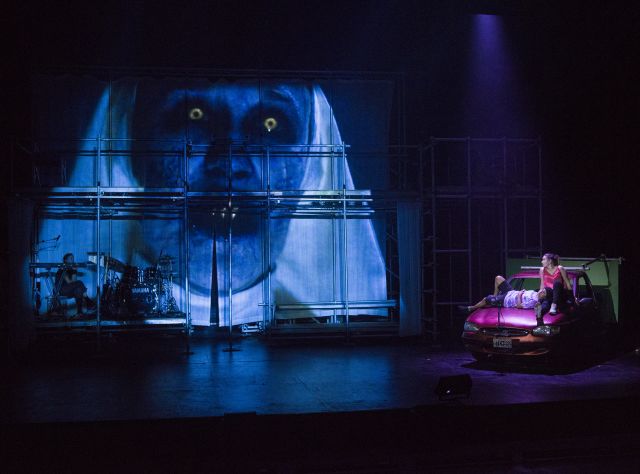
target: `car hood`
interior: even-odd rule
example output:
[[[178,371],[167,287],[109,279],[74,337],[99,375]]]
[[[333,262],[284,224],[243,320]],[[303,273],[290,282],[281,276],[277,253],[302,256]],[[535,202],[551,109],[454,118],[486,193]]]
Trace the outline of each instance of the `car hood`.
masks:
[[[491,326],[498,326],[505,327],[532,328],[537,325],[535,313],[533,309],[501,308],[490,307],[478,309],[468,316],[467,321],[472,322],[482,327]],[[550,325],[559,324],[569,317],[561,312],[555,315],[547,313],[543,317],[545,323]],[[498,313],[500,317],[498,321]]]

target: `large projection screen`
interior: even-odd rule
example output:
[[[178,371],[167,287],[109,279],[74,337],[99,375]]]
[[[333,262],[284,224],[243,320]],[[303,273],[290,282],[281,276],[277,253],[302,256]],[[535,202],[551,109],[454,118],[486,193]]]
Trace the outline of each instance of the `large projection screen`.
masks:
[[[264,190],[314,193],[333,190],[387,190],[389,177],[388,148],[394,81],[376,79],[321,79],[238,77],[156,77],[142,75],[104,78],[90,75],[45,75],[34,77],[33,105],[34,131],[42,155],[64,156],[64,173],[39,173],[37,185],[63,188],[90,186],[134,188],[142,191],[186,186],[191,193],[258,193]],[[214,204],[190,205],[187,217],[155,211],[152,204],[136,214],[102,213],[100,248],[124,263],[143,269],[154,266],[162,255],[176,257],[175,297],[181,309],[189,299],[193,325],[229,325],[228,300],[233,300],[232,324],[263,321],[266,301],[282,303],[351,300],[385,300],[387,296],[384,248],[384,221],[374,218],[347,219],[347,226],[339,217],[328,219],[282,216],[272,220],[263,212],[243,208],[242,199],[235,200],[232,229]],[[61,261],[64,254],[72,251],[80,262],[97,246],[97,226],[82,218],[39,215],[36,219],[34,242],[61,235],[59,245],[39,254],[40,261]],[[317,152],[347,143],[346,162]],[[272,147],[267,173],[263,150]],[[91,280],[87,285],[94,294],[96,282]],[[188,277],[189,295],[184,291]],[[97,161],[98,147],[103,156]],[[326,315],[320,309],[313,314]]]

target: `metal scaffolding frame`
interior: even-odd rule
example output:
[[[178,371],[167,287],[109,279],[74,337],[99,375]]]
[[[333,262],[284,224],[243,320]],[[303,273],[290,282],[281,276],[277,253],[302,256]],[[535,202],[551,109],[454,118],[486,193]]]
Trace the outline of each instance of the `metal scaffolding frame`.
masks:
[[[351,311],[357,309],[383,309],[389,314],[387,324],[355,324],[359,330],[373,325],[378,331],[397,332],[397,319],[393,313],[397,305],[394,298],[378,301],[353,301],[349,299],[347,227],[348,220],[371,218],[376,212],[394,216],[396,198],[387,191],[347,189],[347,145],[254,145],[242,142],[225,141],[219,152],[227,158],[227,189],[214,191],[192,190],[189,181],[189,159],[205,153],[211,144],[200,145],[185,141],[159,140],[174,146],[171,150],[156,149],[142,153],[175,157],[175,146],[181,146],[181,186],[168,187],[131,187],[111,186],[111,169],[113,157],[127,156],[134,160],[137,152],[120,145],[136,139],[93,138],[73,141],[82,143],[83,152],[76,149],[58,149],[60,155],[94,157],[92,182],[84,186],[68,186],[65,159],[58,161],[59,172],[54,173],[54,182],[47,183],[36,161],[42,148],[32,143],[30,147],[23,144],[19,147],[32,160],[31,185],[12,179],[12,192],[37,202],[40,212],[96,219],[97,255],[111,254],[110,241],[104,248],[101,242],[101,226],[117,212],[121,218],[139,218],[147,213],[170,214],[181,220],[182,284],[183,318],[156,318],[152,320],[124,321],[102,320],[102,308],[98,305],[95,321],[42,322],[37,325],[40,331],[53,331],[72,328],[85,330],[94,328],[99,339],[102,332],[148,329],[159,330],[179,330],[189,335],[192,328],[189,285],[189,217],[191,212],[201,210],[224,216],[227,227],[227,244],[231,250],[233,216],[239,213],[256,213],[264,218],[265,232],[263,266],[268,270],[265,284],[262,328],[290,332],[310,330],[301,325],[276,324],[276,312],[319,309],[333,311],[333,316],[325,327],[338,328],[348,337],[352,331]],[[337,239],[342,245],[334,254],[334,266],[337,252],[342,254],[339,282],[334,273],[334,287],[341,284],[338,293],[347,296],[329,301],[302,302],[294,304],[280,304],[272,299],[271,278],[270,221],[277,218],[298,219],[332,219],[335,234],[336,222],[342,221],[341,234]],[[332,189],[318,190],[290,190],[272,189],[271,162],[274,157],[294,157],[301,151],[306,159],[330,159]],[[231,162],[240,157],[258,157],[262,162],[261,188],[254,191],[235,191],[232,179]],[[232,272],[233,260],[228,258],[228,319],[230,332],[233,325],[233,289]],[[386,271],[392,294],[397,293],[397,272],[389,264]],[[97,265],[97,282],[102,281],[101,267]],[[100,182],[105,168],[107,172],[106,183]],[[94,143],[94,151],[88,150],[88,143]]]
[[[422,287],[423,307],[430,312],[423,315],[426,333],[436,342],[443,333],[456,331],[454,323],[457,305],[467,305],[484,295],[490,276],[497,271],[504,273],[508,257],[542,253],[542,161],[540,139],[496,138],[433,138],[419,149],[419,187],[423,208],[423,238]],[[497,264],[487,266],[484,256],[492,246],[497,249]]]
[[[91,186],[48,186],[44,171],[33,165],[28,181],[20,183],[11,191],[39,203],[41,210],[60,212],[67,210],[94,216],[99,226],[110,218],[113,209],[132,217],[145,212],[171,213],[183,221],[181,250],[183,267],[184,321],[167,321],[167,328],[191,331],[188,267],[190,213],[203,209],[226,216],[230,224],[233,213],[254,213],[264,217],[264,268],[268,269],[264,290],[262,330],[317,334],[320,325],[289,324],[286,318],[276,319],[276,314],[313,309],[332,310],[334,315],[322,328],[348,335],[353,329],[350,314],[353,309],[385,308],[390,311],[389,324],[381,323],[382,331],[397,332],[398,269],[395,219],[398,201],[404,198],[422,202],[422,300],[424,331],[434,341],[454,327],[456,305],[470,303],[485,293],[488,272],[503,271],[508,258],[542,253],[542,155],[540,139],[486,138],[432,138],[426,146],[392,146],[386,151],[391,163],[388,190],[348,190],[342,176],[346,166],[348,145],[309,146],[304,152],[306,156],[329,157],[332,163],[332,190],[272,190],[270,162],[275,155],[288,155],[287,146],[266,146],[224,141],[219,153],[227,156],[229,167],[234,156],[254,156],[262,160],[261,188],[254,191],[235,191],[230,176],[225,190],[208,191],[191,189],[188,182],[190,157],[205,153],[204,146],[181,140],[169,151],[159,149],[152,152],[159,156],[175,155],[175,147],[179,144],[182,170],[181,185],[170,187],[113,187],[99,181],[97,170],[110,167],[113,157],[129,153],[114,145],[119,139],[94,138],[95,151],[66,150],[61,154],[95,156],[94,181]],[[334,223],[342,220],[341,253],[347,254],[347,220],[370,217],[376,213],[385,216],[385,235],[388,299],[383,301],[350,301],[348,297],[342,300],[305,302],[290,304],[272,301],[270,223],[272,219],[331,219]],[[101,321],[99,308],[95,331],[127,330],[127,325]],[[49,174],[63,184],[69,175],[63,158]],[[230,319],[233,326],[233,284],[231,280],[228,286]],[[489,265],[480,257],[492,249],[493,264]],[[348,294],[348,279],[341,278],[342,289],[341,294]],[[37,155],[43,148],[32,147],[29,151]],[[76,321],[78,327],[92,326],[86,322]],[[341,274],[348,274],[345,257]],[[231,224],[228,229],[228,246],[232,239]],[[25,144],[12,149],[26,151]],[[232,260],[226,273],[231,276]],[[150,326],[162,328],[156,322]]]
[[[189,201],[186,180],[181,187],[148,189],[137,187],[125,187],[111,186],[111,157],[124,153],[111,145],[118,142],[130,142],[134,140],[110,139],[97,137],[93,139],[55,140],[54,153],[41,146],[42,142],[22,142],[11,150],[21,150],[21,156],[12,155],[11,194],[21,196],[35,203],[35,213],[33,221],[33,234],[37,235],[41,219],[52,218],[60,220],[79,218],[95,221],[95,240],[92,248],[96,250],[96,261],[92,266],[96,272],[97,290],[95,319],[67,320],[36,320],[36,329],[40,334],[55,333],[90,333],[94,331],[100,345],[101,333],[122,332],[175,332],[184,334],[188,352],[191,327],[189,299],[181,298],[184,302],[183,311],[173,311],[160,317],[116,318],[105,319],[102,304],[102,284],[104,276],[103,254],[111,260],[111,236],[104,247],[102,241],[102,226],[111,221],[117,214],[119,219],[144,219],[147,213],[181,218],[183,239],[179,244],[185,256],[180,273],[183,277],[183,293],[189,290],[188,268],[189,242],[189,229],[186,223]],[[93,162],[93,175],[90,181],[81,186],[68,186],[67,157],[89,157]],[[31,170],[31,184],[25,181],[25,173],[16,172],[16,162],[20,159],[26,160]],[[38,270],[50,265],[34,260],[32,255],[30,266],[34,281],[38,276]],[[51,167],[59,169],[48,182],[39,165]],[[109,170],[106,177],[100,171],[104,166]],[[91,144],[95,146],[90,152],[86,148]],[[39,162],[43,149],[45,157]],[[187,147],[183,147],[183,157]]]

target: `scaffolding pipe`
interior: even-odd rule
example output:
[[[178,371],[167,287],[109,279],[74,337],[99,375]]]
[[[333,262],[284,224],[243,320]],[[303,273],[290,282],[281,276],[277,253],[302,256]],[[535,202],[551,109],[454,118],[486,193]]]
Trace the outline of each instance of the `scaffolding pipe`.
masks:
[[[432,254],[433,258],[432,271],[432,292],[432,307],[433,319],[432,330],[433,332],[432,339],[435,344],[438,334],[437,292],[437,266],[436,255],[437,245],[436,238],[437,234],[436,217],[436,193],[437,191],[435,187],[435,149],[436,141],[432,137],[431,142],[430,155],[431,161],[430,165],[431,179],[431,187],[432,191],[431,198],[432,220]]]
[[[502,187],[503,209],[504,228],[503,257],[502,268],[506,268],[506,266],[508,259],[508,247],[509,249],[508,240],[509,236],[508,231],[508,211],[507,190],[506,186],[507,180],[507,142],[506,137],[503,140],[503,170]]]
[[[333,291],[334,299],[336,299],[338,294],[343,293],[343,288],[342,269],[341,262],[339,258],[341,243],[339,239],[341,235],[338,218],[342,216],[342,209],[340,209],[340,214],[332,216],[332,240],[333,278]],[[331,175],[332,181],[330,190],[339,192],[338,200],[342,201],[342,190],[339,176],[340,172],[340,165],[338,162],[339,157],[336,155],[333,143],[333,137],[331,137]],[[339,314],[338,310],[333,310],[333,322],[339,322]]]
[[[97,240],[97,255],[96,259],[97,271],[97,290],[96,301],[97,305],[96,314],[96,326],[97,346],[99,351],[101,343],[101,306],[100,302],[101,298],[100,286],[101,278],[101,244],[101,188],[100,177],[102,141],[100,136],[97,137],[97,150],[96,159],[94,162],[95,168],[96,202],[96,214],[97,220],[96,224]]]
[[[266,313],[263,312],[263,329],[266,329],[267,325],[267,313],[274,319],[275,319],[275,310],[272,306],[271,296],[272,286],[271,243],[271,192],[270,169],[270,146],[267,146],[266,151],[266,189],[267,193],[266,226],[266,236],[265,255],[267,263],[267,302]],[[269,324],[274,324],[275,320],[271,320]]]
[[[542,174],[542,158],[541,141],[539,137],[537,141],[538,149],[538,195],[539,225],[539,253],[542,254],[543,250],[543,200],[542,185],[543,181]]]
[[[467,246],[468,286],[468,300],[472,301],[472,249],[472,227],[471,216],[472,210],[471,201],[470,197],[467,201]],[[472,184],[471,175],[471,138],[469,137],[467,144],[467,190],[468,196],[471,196],[471,188]]]
[[[188,193],[189,189],[188,176],[188,155],[189,145],[186,139],[183,143],[183,191],[184,195],[183,202],[183,227],[184,249],[184,272],[185,306],[186,314],[185,323],[187,354],[190,350],[191,316],[189,281],[189,269],[190,247],[190,237],[188,205]]]
[[[346,335],[348,340],[350,335],[349,316],[349,308],[348,293],[349,289],[348,284],[348,238],[346,200],[346,184],[347,171],[345,145],[343,141],[342,146],[342,163],[343,199],[343,221],[344,225],[343,234],[343,243],[344,247],[343,256],[343,262],[342,266],[344,286],[343,297],[345,304],[345,313]]]
[[[420,246],[421,252],[420,256],[421,268],[420,274],[421,306],[422,312],[426,306],[425,301],[426,286],[425,277],[426,266],[424,256],[424,238],[425,230],[424,225],[425,225],[423,213],[425,208],[424,204],[425,200],[424,195],[424,149],[421,147],[418,151],[418,156],[419,174],[418,183],[420,196],[420,201],[422,205],[421,214],[421,220],[420,224],[421,234]],[[398,221],[398,214],[396,210],[396,224]],[[425,315],[421,314],[421,319]]]
[[[232,269],[232,221],[233,217],[232,204],[232,150],[233,145],[229,144],[228,158],[227,163],[228,204],[228,277],[229,281],[228,294],[229,339],[229,347],[231,347],[232,341],[232,320],[233,316],[232,313],[233,309],[232,307],[233,301],[232,290],[233,286]]]

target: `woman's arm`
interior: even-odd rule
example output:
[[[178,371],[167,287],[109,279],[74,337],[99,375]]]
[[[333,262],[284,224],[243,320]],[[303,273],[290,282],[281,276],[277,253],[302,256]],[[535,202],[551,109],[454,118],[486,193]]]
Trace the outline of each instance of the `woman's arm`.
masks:
[[[566,271],[563,266],[559,266],[558,268],[559,268],[564,284],[564,285],[567,290],[572,290],[571,284],[568,278]]]
[[[540,281],[540,286],[539,291],[542,291],[544,288],[544,279],[543,277],[544,267],[541,267],[539,271]]]

